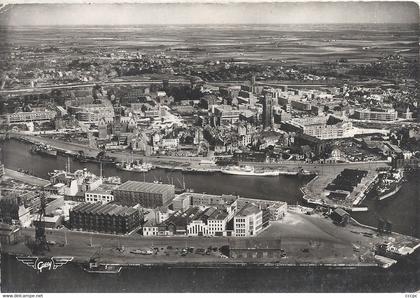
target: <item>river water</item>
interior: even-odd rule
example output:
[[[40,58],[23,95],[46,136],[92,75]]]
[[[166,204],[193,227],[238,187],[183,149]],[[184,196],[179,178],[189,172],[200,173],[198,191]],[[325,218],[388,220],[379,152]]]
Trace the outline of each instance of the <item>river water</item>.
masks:
[[[303,292],[393,292],[420,290],[420,253],[416,254],[388,270],[376,268],[339,269],[319,268],[301,268],[257,269],[253,268],[239,269],[180,268],[176,269],[160,268],[135,268],[125,269],[118,275],[107,276],[84,273],[76,264],[68,264],[55,271],[39,273],[8,256],[2,256],[2,291],[33,292],[165,292]],[[146,174],[120,171],[109,165],[103,165],[103,176],[119,176],[124,180],[154,181],[158,179],[164,182],[180,183],[183,175],[187,187],[193,188],[195,192],[204,192],[214,194],[236,194],[247,197],[285,201],[290,204],[295,204],[300,201],[302,196],[299,190],[310,178],[306,177],[252,177],[230,176],[218,173],[206,174],[183,174],[176,171],[154,170]],[[407,181],[396,196],[380,202],[368,197],[363,203],[369,207],[369,212],[354,213],[353,217],[362,223],[376,226],[379,217],[393,222],[393,230],[420,238],[420,189],[419,185],[420,171],[407,174]],[[31,171],[34,175],[47,179],[49,172],[55,169],[64,169],[67,158],[59,156],[56,158],[30,154],[30,145],[11,140],[2,143],[3,162],[7,168],[15,169],[22,168]],[[95,173],[99,173],[99,164],[71,161],[72,169],[87,168]]]

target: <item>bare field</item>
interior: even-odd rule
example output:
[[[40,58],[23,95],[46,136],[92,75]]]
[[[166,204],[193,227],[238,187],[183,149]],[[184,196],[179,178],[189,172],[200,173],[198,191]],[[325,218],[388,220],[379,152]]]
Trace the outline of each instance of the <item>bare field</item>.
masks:
[[[411,25],[383,24],[333,25],[271,25],[249,26],[243,25],[221,26],[149,26],[124,28],[110,27],[79,28],[75,27],[51,28],[8,28],[6,38],[8,43],[12,46],[48,46],[52,44],[58,44],[60,48],[70,49],[76,45],[80,48],[104,48],[137,49],[143,52],[169,51],[171,54],[182,55],[186,54],[197,61],[206,60],[210,57],[224,59],[234,58],[239,60],[256,61],[284,60],[293,63],[312,63],[321,61],[334,61],[338,58],[345,58],[354,63],[369,62],[382,55],[400,52],[404,55],[414,58],[418,55],[418,27]]]

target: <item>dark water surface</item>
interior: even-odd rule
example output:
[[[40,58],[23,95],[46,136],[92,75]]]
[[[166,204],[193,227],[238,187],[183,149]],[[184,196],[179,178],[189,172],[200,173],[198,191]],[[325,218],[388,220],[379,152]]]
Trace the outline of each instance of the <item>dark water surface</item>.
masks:
[[[118,274],[92,274],[84,272],[79,265],[72,263],[67,264],[55,270],[39,273],[16,260],[13,256],[2,255],[2,292],[9,292],[412,292],[420,289],[420,253],[413,255],[387,270],[374,267],[362,267],[354,269],[319,268],[310,267],[260,268],[168,268],[164,266],[151,268],[125,268]]]
[[[105,164],[103,167],[103,174],[105,177],[110,176],[117,176],[121,177],[122,181],[131,180],[144,181],[151,182],[158,179],[164,183],[174,182],[177,186],[181,185],[183,175],[187,187],[193,188],[195,192],[205,192],[211,194],[236,194],[253,198],[258,198],[285,201],[289,203],[296,203],[296,199],[302,196],[299,188],[305,184],[309,179],[308,177],[289,177],[285,176],[275,177],[249,177],[225,175],[220,173],[202,174],[184,174],[179,171],[171,171],[158,169],[145,173],[147,174],[117,170],[114,166]],[[56,169],[65,169],[67,158],[59,155],[57,158],[30,153],[30,149],[31,145],[19,142],[15,140],[10,140],[2,144],[3,152],[3,159],[6,168],[16,169],[21,168],[28,170],[37,176],[48,180],[48,173]],[[81,163],[71,160],[71,170],[87,168],[92,172],[99,175],[100,169],[100,165],[95,163]]]

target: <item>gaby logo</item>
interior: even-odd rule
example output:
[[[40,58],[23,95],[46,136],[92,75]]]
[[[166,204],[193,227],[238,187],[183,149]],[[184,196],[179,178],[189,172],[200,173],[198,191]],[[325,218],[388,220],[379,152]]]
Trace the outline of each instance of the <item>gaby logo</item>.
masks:
[[[37,271],[42,272],[46,270],[54,270],[64,265],[73,260],[73,257],[57,257],[45,258],[35,257],[29,256],[31,257],[16,257],[17,259],[18,260]]]

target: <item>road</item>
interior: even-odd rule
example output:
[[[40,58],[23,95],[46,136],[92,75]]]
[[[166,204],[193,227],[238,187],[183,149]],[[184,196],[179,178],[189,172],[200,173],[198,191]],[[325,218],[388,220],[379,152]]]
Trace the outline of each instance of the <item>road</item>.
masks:
[[[92,87],[96,85],[106,86],[121,85],[129,85],[127,84],[136,85],[140,85],[161,84],[163,80],[148,80],[140,79],[138,80],[125,80],[102,82],[98,81],[94,82],[82,83],[64,84],[60,85],[48,85],[31,88],[10,89],[6,89],[0,90],[0,94],[27,93],[34,93],[39,92],[45,90],[72,89],[81,88]],[[235,84],[243,84],[247,81],[225,81],[221,82],[209,82],[209,84],[217,86],[223,86]],[[168,80],[169,84],[191,84],[190,80],[184,79],[179,79],[175,80],[171,79],[173,80]]]
[[[81,88],[92,87],[96,85],[106,86],[121,85],[126,85],[130,84],[135,85],[143,85],[158,84],[162,83],[162,80],[151,80],[139,79],[137,80],[124,80],[103,82],[99,81],[84,83],[77,83],[57,85],[48,85],[31,88],[10,89],[6,89],[0,90],[0,94],[19,93],[24,93],[37,92],[45,90],[72,89]],[[249,81],[233,80],[235,81],[212,82],[208,82],[209,84],[217,86],[222,86],[236,84],[243,84]],[[275,83],[277,82],[257,82],[258,85],[262,85],[283,86],[291,82],[288,82],[283,83],[281,82]],[[171,79],[173,80],[169,80],[169,84],[190,84],[190,80],[184,79],[179,79],[175,80]],[[288,85],[305,86],[326,86],[326,84],[300,84],[295,82],[294,84],[290,84]]]
[[[359,169],[361,168],[371,170],[382,167],[386,167],[389,166],[388,161],[376,161],[362,162],[340,163],[308,163],[301,161],[289,161],[285,160],[277,163],[253,162],[241,162],[240,165],[251,165],[257,168],[278,169],[283,170],[296,171],[300,169],[307,170],[322,176],[339,171],[346,168],[355,169]]]
[[[99,81],[83,83],[76,83],[57,85],[48,85],[31,88],[7,89],[0,90],[0,94],[4,94],[40,92],[44,90],[67,89],[91,87],[98,85],[104,86],[121,85],[125,85],[129,84],[136,85],[143,85],[158,84],[162,83],[162,80],[129,79],[131,80],[125,80],[109,81],[105,82]],[[286,86],[284,85],[295,87],[315,87],[336,86],[341,85],[344,83],[338,80],[334,80],[332,81],[260,81],[256,82],[257,85],[277,87]],[[234,84],[239,85],[250,82],[247,80],[234,80],[230,81],[211,81],[205,82],[211,85],[218,86],[225,86]],[[190,80],[181,78],[169,80],[169,84],[190,84]],[[363,86],[373,84],[370,82],[361,82],[355,81],[354,84]],[[375,86],[379,84],[375,82]],[[385,82],[381,83],[385,85]]]
[[[98,84],[102,86],[115,85],[137,84],[142,85],[142,84],[146,85],[162,83],[162,80],[129,80],[125,81],[96,82],[82,83],[71,84],[55,85],[49,85],[31,88],[9,89],[4,90],[0,90],[0,94],[17,93],[28,93],[32,92],[34,93],[45,90],[71,89],[81,88],[92,87]],[[175,84],[190,84],[190,80],[185,80],[179,79],[181,80],[169,80],[170,83]]]

